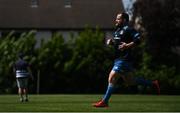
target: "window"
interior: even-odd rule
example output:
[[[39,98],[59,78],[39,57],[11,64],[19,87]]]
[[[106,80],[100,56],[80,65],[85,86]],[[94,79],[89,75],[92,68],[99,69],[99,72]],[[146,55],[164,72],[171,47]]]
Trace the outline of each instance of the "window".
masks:
[[[39,5],[39,0],[31,0],[31,7],[33,8],[37,8]]]
[[[72,0],[64,0],[64,7],[67,8],[71,8],[72,6]]]

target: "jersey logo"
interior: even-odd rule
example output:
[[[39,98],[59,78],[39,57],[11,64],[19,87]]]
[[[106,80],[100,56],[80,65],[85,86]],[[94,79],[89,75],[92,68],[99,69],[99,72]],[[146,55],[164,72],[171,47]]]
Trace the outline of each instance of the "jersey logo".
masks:
[[[115,39],[120,39],[120,37],[118,37],[117,33],[114,38]]]
[[[123,35],[124,31],[122,29],[120,32],[120,35]]]
[[[118,69],[118,66],[115,66],[114,69]]]

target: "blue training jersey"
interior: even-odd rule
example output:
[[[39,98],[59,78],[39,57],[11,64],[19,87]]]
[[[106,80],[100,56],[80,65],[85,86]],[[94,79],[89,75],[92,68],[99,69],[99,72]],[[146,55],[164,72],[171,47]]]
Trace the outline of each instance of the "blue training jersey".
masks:
[[[16,73],[16,78],[24,77],[28,77],[29,75],[28,69],[29,65],[25,60],[21,59],[20,59],[17,61],[16,62],[14,66]]]
[[[118,48],[121,43],[122,42],[129,43],[133,41],[135,43],[139,43],[140,39],[140,33],[136,31],[136,30],[132,28],[127,25],[123,25],[125,26],[117,27],[117,28],[113,35],[114,46],[115,50],[115,58],[118,58],[126,60],[132,60],[131,49],[132,48],[130,48],[123,50],[118,49]]]

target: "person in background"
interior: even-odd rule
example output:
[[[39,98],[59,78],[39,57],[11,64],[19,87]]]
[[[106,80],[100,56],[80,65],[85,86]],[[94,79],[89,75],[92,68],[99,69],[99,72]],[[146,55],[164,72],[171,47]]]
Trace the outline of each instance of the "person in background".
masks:
[[[99,101],[93,104],[94,107],[108,107],[109,100],[111,96],[112,93],[114,92],[116,83],[119,77],[122,77],[124,81],[130,85],[135,85],[139,84],[147,86],[155,86],[156,90],[157,88],[157,93],[160,94],[160,90],[158,80],[150,81],[152,80],[147,80],[141,77],[133,77],[132,74],[133,70],[132,63],[132,52],[131,52],[133,47],[140,43],[140,33],[138,32],[133,28],[132,28],[128,25],[129,21],[129,16],[127,13],[123,12],[124,13],[118,13],[115,21],[116,29],[112,38],[109,38],[106,43],[108,44],[106,45],[111,45],[114,47],[115,51],[114,65],[110,73],[109,72],[108,84],[106,92],[103,98]]]
[[[29,101],[28,98],[28,78],[29,80],[30,76],[33,81],[32,71],[31,73],[30,65],[23,59],[24,55],[23,53],[19,53],[18,55],[19,59],[15,62],[14,67],[13,69],[16,76],[17,85],[18,89],[18,93],[20,97],[20,101],[23,102],[23,101],[27,102]]]

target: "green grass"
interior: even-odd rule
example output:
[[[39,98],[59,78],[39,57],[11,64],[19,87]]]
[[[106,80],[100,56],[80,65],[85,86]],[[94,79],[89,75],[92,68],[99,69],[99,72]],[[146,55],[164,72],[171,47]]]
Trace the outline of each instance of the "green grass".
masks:
[[[26,102],[20,103],[19,100],[18,95],[0,95],[0,112],[52,112],[67,112],[65,111],[72,112],[105,112],[105,111],[109,112],[113,111],[114,112],[135,112],[133,111],[139,112],[143,111],[147,112],[151,112],[155,111],[160,112],[173,112],[180,111],[180,96],[169,96],[163,95],[159,96],[155,95],[113,95],[110,101],[109,106],[108,108],[93,108],[91,104],[96,101],[100,99],[103,95],[29,95],[30,101],[25,103]]]

